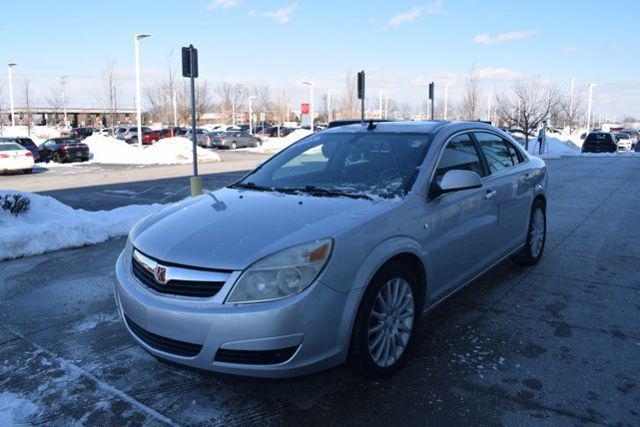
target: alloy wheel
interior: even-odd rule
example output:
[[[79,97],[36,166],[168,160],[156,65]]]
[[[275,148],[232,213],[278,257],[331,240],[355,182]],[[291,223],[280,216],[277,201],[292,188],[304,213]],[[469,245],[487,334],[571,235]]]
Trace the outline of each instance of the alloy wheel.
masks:
[[[543,246],[544,237],[545,229],[545,225],[544,214],[541,208],[537,208],[534,212],[532,220],[531,228],[530,233],[530,250],[531,254],[535,259],[539,256]]]
[[[402,355],[405,351],[410,339],[414,321],[414,298],[412,289],[408,282],[401,278],[396,277],[388,281],[380,290],[374,301],[370,314],[368,330],[368,346],[371,357],[375,364],[381,367],[388,367],[394,364]]]

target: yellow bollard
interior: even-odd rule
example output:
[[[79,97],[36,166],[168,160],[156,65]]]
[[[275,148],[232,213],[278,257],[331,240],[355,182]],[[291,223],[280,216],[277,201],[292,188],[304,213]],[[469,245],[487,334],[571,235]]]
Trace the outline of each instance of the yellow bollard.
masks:
[[[203,194],[202,189],[202,185],[201,178],[197,176],[193,176],[190,178],[191,196],[195,197]]]

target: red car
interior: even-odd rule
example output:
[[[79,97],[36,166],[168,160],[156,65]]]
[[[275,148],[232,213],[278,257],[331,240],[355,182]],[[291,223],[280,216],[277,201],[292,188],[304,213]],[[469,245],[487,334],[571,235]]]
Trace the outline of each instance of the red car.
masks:
[[[156,131],[155,130],[151,131],[143,132],[142,143],[144,145],[149,145],[153,144],[162,138],[161,133],[161,131]]]

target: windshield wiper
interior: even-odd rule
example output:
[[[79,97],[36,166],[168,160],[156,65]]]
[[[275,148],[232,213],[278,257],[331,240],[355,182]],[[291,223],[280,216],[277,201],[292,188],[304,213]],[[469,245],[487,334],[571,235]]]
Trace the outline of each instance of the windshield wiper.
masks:
[[[260,186],[252,182],[238,182],[228,187],[233,188],[237,188],[248,189],[258,191],[273,191],[273,189],[268,187]]]
[[[334,196],[341,196],[356,199],[361,199],[372,200],[372,198],[368,195],[360,193],[353,193],[345,192],[318,187],[312,185],[308,185],[303,188],[286,189],[292,191],[298,191],[318,196],[325,196],[329,197]]]

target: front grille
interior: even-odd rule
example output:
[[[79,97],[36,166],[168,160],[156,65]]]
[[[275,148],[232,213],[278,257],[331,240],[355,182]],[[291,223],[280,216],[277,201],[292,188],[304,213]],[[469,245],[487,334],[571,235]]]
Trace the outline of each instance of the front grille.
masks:
[[[216,354],[215,361],[220,362],[239,364],[260,365],[269,365],[282,363],[290,359],[297,350],[298,346],[291,347],[277,350],[266,350],[262,351],[250,350],[241,350],[219,349]]]
[[[141,283],[157,292],[167,294],[196,297],[211,297],[217,294],[224,285],[225,281],[201,281],[179,280],[170,280],[165,284],[161,284],[156,281],[154,274],[141,265],[137,259],[133,256],[132,261],[132,270],[134,275]]]
[[[202,349],[202,345],[195,344],[167,338],[150,332],[142,328],[125,315],[125,319],[132,332],[142,341],[154,349],[168,353],[186,357],[194,357],[198,355]]]

